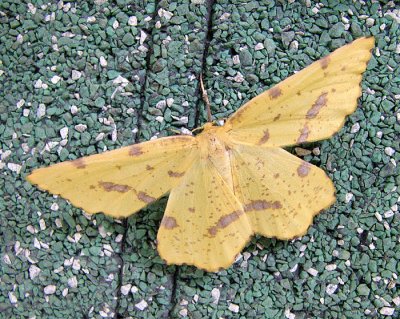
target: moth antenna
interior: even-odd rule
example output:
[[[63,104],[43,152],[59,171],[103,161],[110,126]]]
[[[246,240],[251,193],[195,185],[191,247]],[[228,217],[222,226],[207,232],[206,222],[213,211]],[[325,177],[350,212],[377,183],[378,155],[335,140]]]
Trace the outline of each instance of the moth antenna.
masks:
[[[202,73],[200,73],[200,85],[202,93],[202,97],[205,104],[206,104],[206,108],[207,112],[208,122],[212,122],[212,116],[211,112],[210,103],[208,97],[207,91],[205,89],[203,84]]]
[[[172,128],[168,128],[168,130],[176,134],[182,134],[182,132],[176,129]]]

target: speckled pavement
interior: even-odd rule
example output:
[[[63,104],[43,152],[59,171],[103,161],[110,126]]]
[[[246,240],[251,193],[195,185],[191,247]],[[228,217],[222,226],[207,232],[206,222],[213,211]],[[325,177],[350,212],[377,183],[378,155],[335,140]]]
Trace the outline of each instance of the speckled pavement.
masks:
[[[0,6],[0,318],[297,318],[398,318],[400,314],[399,174],[400,146],[400,6],[394,1],[329,0],[318,2],[307,0],[258,1],[196,0],[177,1],[79,0],[73,2],[2,0]],[[302,146],[291,151],[328,172],[337,190],[337,203],[316,217],[307,234],[290,242],[256,236],[246,247],[233,266],[215,274],[184,266],[166,266],[157,254],[155,238],[166,203],[165,198],[126,220],[118,221],[100,214],[91,217],[62,199],[40,191],[25,181],[25,177],[32,169],[67,160],[194,128],[207,121],[197,79],[202,72],[215,119],[226,117],[248,100],[290,75],[354,39],[372,35],[376,38],[376,47],[362,82],[363,93],[357,111],[347,119],[345,127],[331,139]]]

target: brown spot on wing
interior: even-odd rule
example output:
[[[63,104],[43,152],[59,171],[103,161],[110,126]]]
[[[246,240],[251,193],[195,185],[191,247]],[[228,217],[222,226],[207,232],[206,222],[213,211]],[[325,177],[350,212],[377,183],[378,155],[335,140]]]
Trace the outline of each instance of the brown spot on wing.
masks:
[[[265,143],[269,140],[270,136],[268,129],[266,130],[264,130],[264,134],[260,139],[258,143],[258,145],[261,145]]]
[[[327,56],[325,57],[321,59],[320,58],[320,62],[322,69],[326,69],[328,66],[330,62],[330,58],[331,57]]]
[[[98,183],[104,190],[108,192],[113,191],[124,193],[129,191],[132,188],[128,185],[118,184],[110,182],[99,181]]]
[[[173,217],[168,216],[164,216],[161,222],[161,226],[165,227],[167,229],[172,229],[178,227],[178,225],[176,219]]]
[[[279,86],[276,86],[274,87],[270,89],[269,89],[268,93],[270,97],[270,98],[274,99],[280,96],[282,93],[281,88],[280,90]]]
[[[298,176],[302,177],[306,177],[309,173],[311,169],[311,167],[310,163],[306,162],[304,162],[297,168],[297,172]]]
[[[151,165],[146,165],[146,170],[153,170],[154,168],[155,167],[149,166]]]
[[[157,199],[153,197],[144,192],[138,192],[137,194],[137,198],[142,201],[146,203],[150,203],[156,200]]]
[[[130,156],[138,156],[143,154],[143,151],[142,151],[140,146],[134,145],[132,146],[131,147],[129,153]]]
[[[72,165],[73,165],[77,168],[79,169],[83,169],[86,168],[86,164],[84,158],[78,158],[78,159],[71,161]]]
[[[246,212],[251,211],[255,211],[269,209],[278,209],[282,208],[282,205],[280,201],[274,201],[258,200],[254,200],[244,205],[244,211]]]
[[[301,143],[306,142],[310,132],[308,127],[306,123],[300,132],[300,135],[297,141],[297,143]]]
[[[192,213],[193,213],[195,212],[195,208],[194,207],[191,207],[187,209]]]
[[[280,112],[278,115],[274,117],[273,121],[278,121],[280,119],[281,115]]]
[[[169,176],[172,177],[177,177],[175,178],[179,177],[181,177],[186,173],[184,172],[176,172],[169,170],[168,173]]]
[[[316,117],[321,109],[323,109],[321,108],[327,105],[328,98],[327,100],[327,96],[328,94],[327,92],[323,92],[317,99],[310,109],[308,111],[306,115],[307,120],[308,119],[312,119]]]
[[[225,215],[219,218],[219,219],[215,226],[210,227],[208,230],[208,231],[211,236],[215,236],[217,233],[219,229],[221,229],[225,228],[238,219],[244,212],[240,210],[237,210]]]

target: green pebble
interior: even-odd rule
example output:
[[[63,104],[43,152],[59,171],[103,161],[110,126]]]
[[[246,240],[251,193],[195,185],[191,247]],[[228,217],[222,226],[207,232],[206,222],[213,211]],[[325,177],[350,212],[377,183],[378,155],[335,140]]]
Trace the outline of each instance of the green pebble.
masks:
[[[101,247],[95,246],[91,246],[89,249],[89,253],[93,256],[99,256],[99,255],[101,251]]]
[[[99,108],[102,108],[105,104],[105,102],[104,98],[100,97],[98,97],[95,101],[95,106]]]
[[[66,223],[67,223],[70,228],[75,229],[76,223],[73,217],[70,215],[66,213],[67,214],[63,214],[63,218]]]
[[[132,46],[135,42],[135,40],[134,36],[130,33],[127,33],[123,36],[122,41],[123,43],[128,46]]]
[[[253,58],[251,54],[248,50],[243,50],[239,52],[239,56],[241,64],[244,66],[251,66],[253,62]]]
[[[341,37],[344,31],[344,26],[342,22],[337,22],[339,23],[334,24],[330,29],[329,33],[331,37],[336,38],[337,38]]]

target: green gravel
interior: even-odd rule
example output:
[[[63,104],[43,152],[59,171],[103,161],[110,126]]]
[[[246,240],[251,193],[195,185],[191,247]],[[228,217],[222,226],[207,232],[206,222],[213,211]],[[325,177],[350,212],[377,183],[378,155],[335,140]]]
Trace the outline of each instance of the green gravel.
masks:
[[[400,19],[393,2],[327,1],[226,1],[174,0],[148,1],[104,0],[65,2],[2,0],[0,4],[0,318],[352,318],[396,318],[400,316],[399,264],[400,138]],[[311,152],[303,157],[328,172],[337,190],[337,204],[316,217],[307,234],[301,238],[286,242],[256,236],[247,246],[231,268],[217,273],[209,273],[186,266],[166,266],[156,251],[156,234],[166,203],[166,198],[122,222],[102,215],[88,216],[64,200],[39,191],[23,179],[34,168],[126,145],[158,136],[171,135],[173,130],[191,129],[207,121],[199,91],[198,76],[202,71],[215,118],[225,118],[252,97],[335,49],[359,37],[374,35],[377,44],[362,83],[363,91],[357,111],[349,117],[344,128],[330,140],[301,146]],[[212,30],[208,32],[210,11]]]

